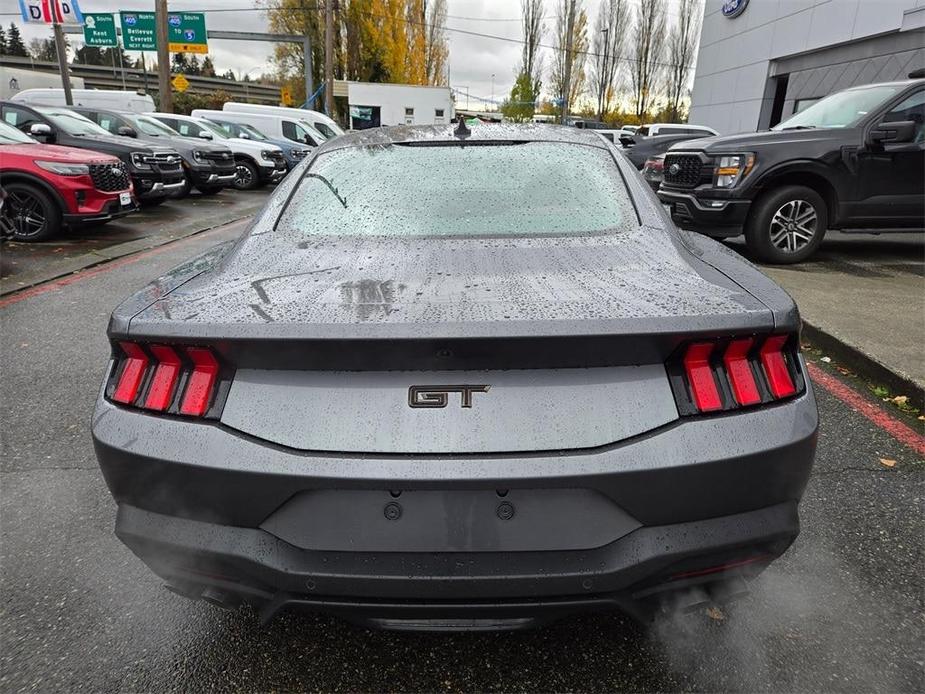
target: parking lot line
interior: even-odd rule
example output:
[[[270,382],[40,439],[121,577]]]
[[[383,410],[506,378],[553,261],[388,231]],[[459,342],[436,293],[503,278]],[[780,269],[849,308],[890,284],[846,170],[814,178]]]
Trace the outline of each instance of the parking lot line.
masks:
[[[920,455],[925,456],[925,437],[920,434],[906,424],[892,416],[876,405],[871,402],[860,393],[850,387],[812,363],[807,363],[807,369],[813,382],[866,418],[874,424]]]

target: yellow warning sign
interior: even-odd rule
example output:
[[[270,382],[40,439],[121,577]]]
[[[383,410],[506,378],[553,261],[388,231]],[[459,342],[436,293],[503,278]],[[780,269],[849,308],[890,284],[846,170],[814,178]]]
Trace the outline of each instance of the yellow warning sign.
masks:
[[[293,102],[291,91],[288,87],[282,87],[280,91],[280,99],[284,106],[291,106]]]
[[[177,74],[172,80],[172,84],[175,89],[179,92],[183,92],[187,90],[190,85],[190,83],[187,79],[183,74]]]

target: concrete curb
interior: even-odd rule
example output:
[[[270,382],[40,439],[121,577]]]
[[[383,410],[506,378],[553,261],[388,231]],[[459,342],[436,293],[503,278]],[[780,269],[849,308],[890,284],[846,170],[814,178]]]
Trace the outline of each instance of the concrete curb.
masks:
[[[42,274],[37,274],[23,282],[4,281],[0,287],[0,297],[8,296],[54,280],[73,275],[82,271],[131,255],[186,239],[196,235],[252,217],[258,210],[254,210],[227,219],[223,219],[212,225],[196,229],[181,235],[169,236],[152,236],[128,241],[77,256],[71,259],[56,270]]]
[[[925,403],[925,389],[910,377],[895,370],[880,362],[870,355],[811,324],[804,319],[803,324],[802,336],[805,341],[822,350],[842,365],[853,371],[859,376],[873,383],[885,386],[891,393],[908,396],[912,405],[921,409]]]

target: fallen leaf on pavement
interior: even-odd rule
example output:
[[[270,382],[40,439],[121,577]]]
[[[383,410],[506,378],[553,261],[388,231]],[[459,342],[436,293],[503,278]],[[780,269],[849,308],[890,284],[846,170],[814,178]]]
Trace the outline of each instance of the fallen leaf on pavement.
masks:
[[[908,401],[908,396],[900,395],[902,396],[897,396],[891,399],[891,403],[892,402],[897,405],[905,405]]]
[[[896,465],[896,460],[883,458],[878,459],[882,465],[892,468]]]
[[[722,621],[725,619],[725,615],[719,607],[713,606],[708,608],[707,608],[706,612],[708,617],[716,621]]]
[[[821,361],[825,363],[831,363],[832,359],[831,358],[827,356],[823,356],[822,358],[821,356]]]

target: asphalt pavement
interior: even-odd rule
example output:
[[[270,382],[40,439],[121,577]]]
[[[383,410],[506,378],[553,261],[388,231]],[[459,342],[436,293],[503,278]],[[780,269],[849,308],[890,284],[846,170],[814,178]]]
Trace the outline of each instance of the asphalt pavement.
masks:
[[[822,426],[816,469],[802,504],[803,532],[793,547],[754,584],[752,594],[722,614],[664,618],[650,631],[617,614],[578,616],[532,632],[441,635],[372,632],[323,616],[287,614],[262,627],[251,611],[228,613],[172,595],[112,534],[115,509],[96,464],[89,434],[90,416],[108,354],[105,329],[112,306],[146,281],[206,247],[241,233],[242,224],[208,231],[0,300],[0,434],[3,438],[0,486],[0,691],[59,691],[433,691],[807,691],[925,691],[923,538],[925,533],[925,446],[915,420],[900,421],[865,394],[846,395],[837,373],[821,362],[814,367]]]

